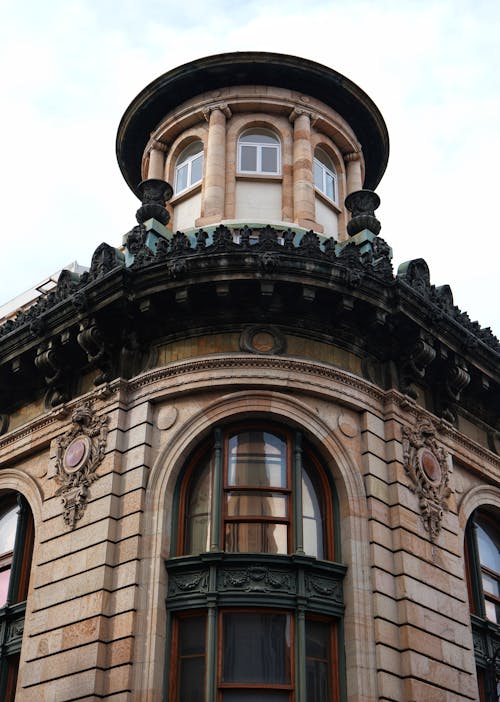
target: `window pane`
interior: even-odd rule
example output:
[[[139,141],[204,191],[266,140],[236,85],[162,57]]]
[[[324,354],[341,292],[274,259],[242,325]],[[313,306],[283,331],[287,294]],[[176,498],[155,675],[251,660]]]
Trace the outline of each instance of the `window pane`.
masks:
[[[483,588],[484,592],[488,593],[500,598],[500,584],[497,579],[488,574],[483,572],[482,575]]]
[[[240,145],[240,170],[242,171],[257,172],[257,146]]]
[[[237,491],[239,492],[229,492],[227,496],[227,514],[230,516],[237,516],[241,515],[250,516],[264,516],[287,517],[287,504],[288,500],[287,496],[279,493],[265,492]]]
[[[278,173],[278,149],[274,147],[262,147],[261,152],[261,171],[265,173]]]
[[[178,702],[198,702],[204,698],[205,654],[205,615],[198,616],[186,617],[178,620],[179,653],[178,668],[178,684],[176,697]]]
[[[290,625],[289,616],[284,614],[251,612],[247,613],[226,613],[223,618],[223,669],[222,676],[223,682],[237,683],[290,684]]]
[[[306,554],[319,558],[325,558],[323,543],[323,526],[320,505],[312,482],[307,472],[303,469],[302,474],[302,492],[303,530],[303,534],[304,550]]]
[[[183,659],[180,663],[179,686],[180,686],[178,698],[179,702],[200,702],[204,697],[204,658],[198,657],[196,658],[189,658]]]
[[[256,689],[254,690],[224,690],[222,696],[223,702],[286,702],[291,698],[288,692],[280,690],[270,690]]]
[[[277,553],[286,554],[288,551],[287,536],[287,524],[262,523],[256,522],[247,523],[243,522],[228,522],[225,527],[225,550],[229,552],[258,553]]]
[[[498,535],[488,522],[477,522],[477,536],[480,555],[480,559],[481,565],[485,566],[495,572],[500,573],[500,539]]]
[[[314,181],[315,187],[321,191],[323,191],[323,169],[321,165],[314,159]]]
[[[240,136],[239,141],[248,143],[257,144],[278,144],[279,142],[278,137],[264,130],[255,129]]]
[[[328,702],[331,698],[331,666],[330,641],[331,629],[329,623],[315,620],[306,620],[306,680],[307,702]]]
[[[10,567],[1,571],[0,572],[0,607],[3,607],[5,605],[7,598],[8,590],[10,575]]]
[[[0,518],[0,555],[13,551],[17,526],[18,510],[17,504],[13,506],[10,506],[1,513]]]
[[[211,485],[212,481],[211,472],[211,463],[210,458],[206,457],[197,476],[195,476],[189,490],[188,503],[186,519],[186,526],[185,553],[198,553],[208,551],[210,538],[209,529],[211,497]]]
[[[195,184],[202,180],[203,164],[203,154],[201,154],[193,160],[191,164],[191,174],[190,185]]]
[[[500,623],[500,605],[493,601],[486,599],[485,604],[486,618],[493,622]]]
[[[334,181],[333,177],[330,173],[326,172],[325,173],[325,187],[326,185],[325,194],[332,200],[336,199],[335,198],[334,187]]]
[[[175,192],[179,192],[187,188],[188,180],[187,182],[188,174],[188,165],[186,164],[177,169],[176,173]]]
[[[228,470],[228,485],[243,485],[261,487],[287,487],[286,454],[286,444],[280,437],[261,431],[251,431],[241,433],[230,438],[229,445]]]
[[[181,656],[200,654],[204,655],[205,649],[205,615],[199,615],[201,616],[185,617],[179,621],[179,651]]]

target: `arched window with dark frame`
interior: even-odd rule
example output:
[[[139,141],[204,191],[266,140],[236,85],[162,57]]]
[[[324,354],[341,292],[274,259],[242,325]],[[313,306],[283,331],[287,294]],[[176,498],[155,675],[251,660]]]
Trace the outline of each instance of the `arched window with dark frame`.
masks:
[[[500,700],[500,530],[499,526],[500,510],[485,507],[475,511],[467,525],[465,546],[468,590],[471,610],[471,617],[478,682],[481,702],[488,702],[492,700]]]
[[[4,702],[14,702],[16,687],[29,581],[30,576],[34,531],[32,513],[26,500],[22,495],[15,493],[6,493],[0,496],[0,699]]]
[[[177,554],[166,562],[169,580],[167,603],[169,633],[168,656],[171,662],[167,695],[169,702],[337,702],[342,686],[342,657],[339,646],[339,629],[342,611],[342,579],[346,568],[334,560],[333,532],[335,493],[317,457],[300,432],[260,421],[215,429],[209,441],[192,455],[179,489],[180,513],[173,518],[178,525]]]

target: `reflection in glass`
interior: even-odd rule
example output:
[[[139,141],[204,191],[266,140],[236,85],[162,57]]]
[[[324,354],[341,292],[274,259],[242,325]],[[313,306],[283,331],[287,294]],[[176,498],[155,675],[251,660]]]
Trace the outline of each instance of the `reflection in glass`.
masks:
[[[330,666],[330,626],[326,622],[311,620],[306,620],[306,680],[307,702],[327,702],[331,699]]]
[[[318,558],[325,558],[323,544],[323,527],[321,510],[317,494],[309,474],[303,468],[302,475],[302,494],[303,534],[304,551],[308,555]]]
[[[286,524],[275,524],[271,522],[227,522],[225,526],[225,550],[229,552],[264,553],[273,553],[286,554],[288,551],[287,536],[288,529]]]
[[[223,614],[223,640],[224,644],[222,681],[227,683],[268,684],[287,684],[291,683],[290,662],[290,617],[286,614],[255,612],[236,612]]]
[[[281,690],[264,689],[246,690],[240,690],[228,689],[223,691],[222,698],[223,702],[286,702],[291,698],[288,692]]]
[[[287,487],[286,455],[286,444],[281,437],[262,431],[248,431],[232,436],[229,441],[228,474],[228,484],[234,486],[279,487],[283,488]]]
[[[17,525],[18,512],[18,508],[15,504],[14,506],[10,506],[0,514],[0,556],[6,553],[13,551],[14,547],[15,537]]]
[[[203,699],[204,691],[205,645],[205,616],[186,617],[179,620],[179,688],[177,692],[177,702],[198,702]]]
[[[286,518],[287,512],[288,496],[283,494],[264,491],[242,491],[235,492],[227,492],[227,512],[228,516],[272,516]]]
[[[209,531],[212,481],[211,474],[211,460],[208,455],[202,462],[197,474],[192,482],[190,486],[187,504],[186,525],[186,536],[185,553],[192,554],[209,551],[210,546],[210,535]]]

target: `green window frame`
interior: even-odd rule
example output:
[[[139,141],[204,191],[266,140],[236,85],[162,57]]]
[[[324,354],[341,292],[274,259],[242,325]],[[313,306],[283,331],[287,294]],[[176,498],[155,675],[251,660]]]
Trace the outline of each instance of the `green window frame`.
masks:
[[[0,699],[4,702],[14,702],[22,641],[32,557],[34,530],[32,513],[26,500],[22,495],[15,493],[6,493],[0,496],[0,550],[0,575],[4,573],[2,595],[0,605]]]
[[[301,432],[261,419],[214,428],[209,439],[195,450],[178,484],[174,504],[178,507],[172,516],[174,553],[165,563],[168,577],[166,604],[167,611],[165,701],[175,702],[345,702],[345,667],[342,630],[343,603],[342,582],[347,568],[333,559],[339,558],[338,529],[333,528],[334,515],[338,512],[335,490],[313,449]],[[244,526],[242,540],[252,548],[234,548],[233,524],[262,525],[262,533],[285,526],[288,535],[280,537],[286,548],[268,547],[269,539],[250,538]]]
[[[481,702],[500,699],[500,532],[499,525],[500,510],[485,507],[476,510],[470,518],[466,530],[465,549],[467,582],[471,612],[471,622],[474,644],[474,650],[479,691]]]

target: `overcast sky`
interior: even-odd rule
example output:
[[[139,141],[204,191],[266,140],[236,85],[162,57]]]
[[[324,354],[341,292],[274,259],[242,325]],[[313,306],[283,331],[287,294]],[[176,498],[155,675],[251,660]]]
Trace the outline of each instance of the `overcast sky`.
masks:
[[[387,172],[377,190],[383,203],[377,213],[382,223],[381,236],[393,247],[395,268],[408,259],[424,257],[435,285],[451,284],[456,305],[500,336],[499,284],[500,222],[500,0],[213,0],[0,0],[1,122],[0,134],[2,217],[0,305],[73,260],[88,266],[93,250],[103,241],[119,247],[123,234],[133,226],[138,202],[122,179],[115,157],[115,136],[120,117],[136,94],[158,75],[192,59],[225,51],[250,50],[274,51],[306,57],[336,69],[358,84],[376,102],[386,121],[392,145]]]

